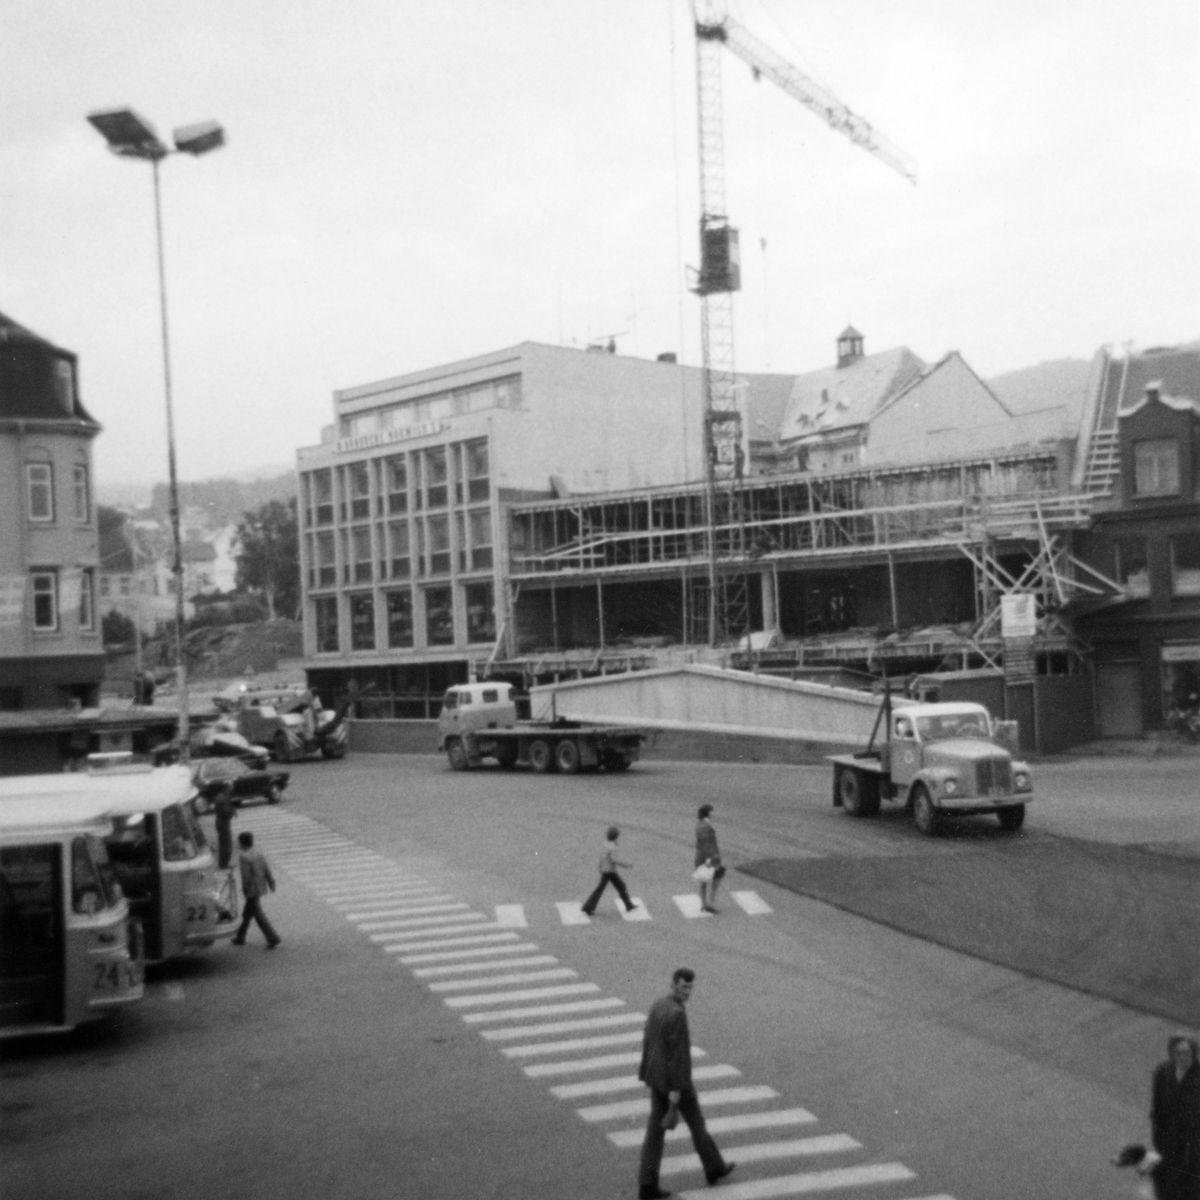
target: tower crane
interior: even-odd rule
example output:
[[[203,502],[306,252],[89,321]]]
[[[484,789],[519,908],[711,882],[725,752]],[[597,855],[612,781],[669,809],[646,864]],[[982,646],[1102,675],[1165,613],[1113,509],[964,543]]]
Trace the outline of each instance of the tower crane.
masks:
[[[745,524],[742,482],[748,446],[734,375],[732,293],[740,289],[738,230],[730,225],[725,210],[723,112],[721,82],[721,52],[723,47],[751,66],[756,79],[765,76],[839,132],[914,183],[916,178],[914,161],[827,89],[794,67],[726,13],[723,0],[694,0],[693,13],[696,44],[700,180],[700,262],[690,289],[701,297],[704,422],[709,573],[708,584],[708,642],[714,646],[743,636],[749,626]]]

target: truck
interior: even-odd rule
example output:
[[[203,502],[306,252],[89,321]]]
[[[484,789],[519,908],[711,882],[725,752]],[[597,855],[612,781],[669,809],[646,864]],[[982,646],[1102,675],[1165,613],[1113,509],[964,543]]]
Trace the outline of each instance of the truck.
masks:
[[[457,684],[446,690],[438,721],[438,749],[446,753],[451,769],[461,771],[480,765],[484,759],[493,759],[505,770],[524,764],[537,773],[577,774],[580,770],[603,768],[608,771],[625,771],[639,756],[646,732],[636,727],[599,725],[557,718],[549,721],[519,720],[511,684],[502,682]]]
[[[833,766],[833,804],[851,816],[864,818],[878,815],[882,799],[901,800],[908,808],[920,833],[936,836],[953,816],[994,813],[1003,829],[1016,832],[1023,825],[1027,806],[1033,799],[1032,775],[1028,763],[1015,760],[1016,722],[993,721],[984,705],[970,702],[921,703],[884,696],[867,748],[855,753],[828,756]]]
[[[242,735],[248,742],[267,748],[277,761],[284,763],[319,752],[326,759],[344,758],[349,740],[344,718],[357,694],[352,693],[334,710],[325,709],[318,694],[307,689],[293,687],[270,689],[245,688],[222,698],[226,714],[218,723],[218,728],[230,729]]]

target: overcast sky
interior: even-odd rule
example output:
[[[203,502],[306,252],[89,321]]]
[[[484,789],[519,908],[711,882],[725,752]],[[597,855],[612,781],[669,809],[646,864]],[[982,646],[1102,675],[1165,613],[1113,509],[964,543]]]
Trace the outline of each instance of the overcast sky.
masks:
[[[289,462],[330,421],[332,391],[533,340],[578,345],[615,333],[619,352],[649,357],[670,349],[699,362],[699,311],[683,271],[698,260],[694,49],[686,0],[88,0],[4,0],[0,64],[0,311],[79,355],[83,402],[105,427],[94,449],[99,483],[158,481],[167,474],[150,167],[111,156],[84,117],[96,108],[132,105],[161,130],[213,116],[227,127],[228,147],[198,160],[178,155],[162,167],[179,472],[188,480]],[[742,0],[729,10],[782,55],[828,87],[918,161],[916,188],[728,54],[723,65],[727,210],[741,233],[744,284],[735,306],[737,368],[801,373],[831,364],[837,332],[853,320],[871,352],[905,344],[928,362],[956,349],[985,377],[1053,358],[1091,356],[1102,343],[1171,344],[1200,336],[1200,6],[1193,0]]]

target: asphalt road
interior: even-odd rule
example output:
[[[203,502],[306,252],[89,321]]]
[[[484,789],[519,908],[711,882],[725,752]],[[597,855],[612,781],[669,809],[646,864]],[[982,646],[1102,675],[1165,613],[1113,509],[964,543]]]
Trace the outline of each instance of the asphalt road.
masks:
[[[267,908],[286,941],[269,954],[258,941],[153,973],[147,1001],[113,1026],[54,1041],[6,1043],[0,1073],[0,1195],[25,1198],[346,1197],[634,1196],[639,1118],[613,1113],[645,1093],[619,1084],[636,1066],[585,1062],[636,1052],[637,1015],[665,991],[676,964],[698,971],[690,1015],[708,1116],[737,1171],[720,1191],[735,1200],[767,1195],[832,1194],[885,1199],[1132,1196],[1135,1183],[1107,1165],[1118,1145],[1144,1137],[1148,1077],[1171,1028],[1163,1019],[957,952],[738,872],[737,864],[769,859],[924,861],[929,847],[902,822],[855,822],[832,809],[823,768],[646,763],[621,776],[562,778],[485,771],[451,775],[439,758],[362,756],[340,763],[298,764],[283,806],[244,810],[235,826],[256,829],[281,881]],[[1198,835],[1191,761],[1048,765],[1024,836],[1085,836],[1187,852]],[[626,878],[647,919],[626,922],[607,898],[591,924],[566,924],[558,906],[579,902],[591,887],[606,825],[621,826],[620,856],[635,863]],[[687,916],[695,808],[709,800],[729,873],[717,918]],[[668,1143],[668,1186],[706,1191],[684,1143]],[[1002,842],[970,826],[937,847],[942,855]],[[555,992],[516,1000],[512,991]]]

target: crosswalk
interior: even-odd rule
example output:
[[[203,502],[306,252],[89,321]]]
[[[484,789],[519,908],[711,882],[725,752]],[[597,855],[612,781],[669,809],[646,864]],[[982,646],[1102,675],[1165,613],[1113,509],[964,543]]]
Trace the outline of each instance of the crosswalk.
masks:
[[[395,960],[532,1083],[546,1087],[553,1098],[571,1106],[584,1125],[603,1130],[611,1147],[626,1157],[633,1178],[650,1100],[637,1075],[644,1013],[635,1011],[528,938],[530,913],[520,904],[498,904],[489,915],[432,882],[306,817],[280,810],[257,810],[241,815],[275,866],[322,897],[369,941]],[[882,1200],[955,1200],[950,1195],[916,1190],[917,1174],[900,1161],[872,1161],[869,1150],[848,1132],[821,1130],[819,1115],[789,1101],[770,1085],[745,1081],[737,1065],[710,1061],[705,1049],[693,1046],[693,1077],[710,1132],[720,1135],[724,1158],[737,1163],[737,1173],[720,1187],[721,1200],[750,1200],[835,1193],[878,1197]],[[691,1152],[685,1126],[668,1132],[660,1176],[684,1200],[712,1200],[698,1156]],[[752,916],[770,915],[771,907],[754,892],[730,892],[739,913]],[[591,924],[576,900],[553,906],[562,926]],[[674,896],[675,916],[701,920],[697,896]],[[615,904],[626,920],[653,920],[639,899],[632,914]]]

